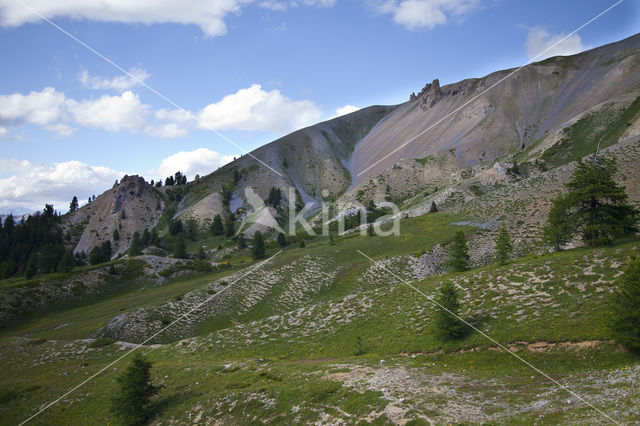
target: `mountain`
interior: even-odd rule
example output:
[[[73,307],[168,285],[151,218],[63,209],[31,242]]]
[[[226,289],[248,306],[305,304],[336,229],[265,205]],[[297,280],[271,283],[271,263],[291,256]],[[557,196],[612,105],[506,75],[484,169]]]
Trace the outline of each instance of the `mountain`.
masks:
[[[20,423],[54,400],[45,420],[54,424],[111,422],[108,402],[116,393],[118,376],[127,370],[127,351],[140,351],[152,362],[150,377],[159,390],[149,407],[151,424],[252,424],[258,421],[288,424],[439,424],[460,423],[569,424],[634,423],[638,420],[640,363],[636,354],[616,341],[610,326],[612,294],[635,273],[625,272],[640,248],[637,232],[603,245],[585,247],[578,236],[557,250],[540,238],[553,198],[563,193],[580,160],[593,161],[593,154],[617,159],[616,183],[623,186],[631,205],[640,206],[640,35],[573,56],[552,58],[522,68],[442,86],[435,80],[400,106],[374,106],[294,132],[239,158],[210,174],[185,184],[155,187],[139,176],[126,176],[89,204],[60,218],[68,247],[85,254],[108,239],[114,249],[114,258],[24,278],[21,273],[0,281],[0,359],[5,387],[0,390],[0,423]],[[351,230],[326,236],[287,233],[284,239],[264,224],[242,229],[248,238],[257,229],[264,231],[266,258],[256,258],[253,241],[225,234],[233,223],[235,232],[244,217],[259,209],[254,193],[265,199],[264,209],[279,218],[287,214],[290,185],[303,201],[317,203],[306,216],[315,227],[324,221],[317,204],[324,201],[332,218],[348,216]],[[399,235],[381,236],[361,226],[355,208],[364,205],[370,214],[386,213],[385,201],[397,205]],[[443,339],[439,327],[442,310],[432,301],[442,300],[455,309],[460,317],[467,323],[456,339]],[[469,270],[457,272],[448,269],[452,243],[462,232],[469,244]],[[504,225],[513,248],[506,265],[496,262],[496,237]],[[158,238],[129,250],[133,234],[155,228]],[[224,215],[224,234],[208,230],[214,214]]]
[[[133,231],[153,226],[167,207],[172,217],[197,224],[200,230],[205,229],[216,214],[224,215],[225,208],[221,193],[225,185],[232,184],[231,211],[240,213],[252,210],[244,191],[249,187],[265,199],[273,186],[282,190],[283,205],[288,205],[290,187],[294,188],[305,203],[313,202],[317,208],[322,200],[332,202],[338,212],[369,202],[395,201],[410,215],[421,214],[433,200],[457,212],[461,204],[512,180],[505,172],[515,162],[525,163],[522,169],[527,177],[535,177],[567,164],[576,158],[617,143],[624,130],[629,137],[637,134],[638,103],[634,102],[640,94],[640,34],[627,39],[572,56],[551,58],[516,69],[499,71],[489,75],[442,86],[435,80],[403,104],[392,106],[374,106],[296,131],[235,160],[218,170],[183,187],[151,188],[140,180],[134,193],[149,194],[141,199],[115,187],[99,197],[96,204],[83,207],[68,218],[77,233],[75,252],[89,251],[97,242],[111,237],[121,208],[133,211],[122,240],[116,243],[119,253],[125,249]],[[624,175],[636,177],[635,171],[623,169]]]

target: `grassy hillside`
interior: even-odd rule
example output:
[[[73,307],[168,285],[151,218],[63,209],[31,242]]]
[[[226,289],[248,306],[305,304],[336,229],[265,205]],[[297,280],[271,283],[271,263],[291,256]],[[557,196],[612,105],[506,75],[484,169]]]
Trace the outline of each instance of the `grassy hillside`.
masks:
[[[447,225],[453,219],[442,215],[428,215],[407,222],[406,235],[386,241],[377,237],[353,236],[338,240],[334,247],[319,239],[303,249],[291,247],[269,267],[291,272],[291,279],[305,271],[285,268],[307,257],[333,259],[339,265],[348,265],[346,274],[323,292],[319,292],[295,310],[275,314],[269,308],[283,294],[276,292],[224,326],[205,324],[196,337],[169,344],[147,346],[142,350],[154,362],[153,381],[164,386],[153,403],[157,423],[186,420],[249,424],[258,419],[268,419],[276,423],[309,422],[385,423],[403,421],[533,423],[582,422],[601,423],[607,419],[474,332],[456,342],[444,344],[435,339],[430,325],[433,309],[427,299],[360,257],[357,248],[410,277],[404,259],[448,237],[457,226]],[[415,282],[416,287],[431,296],[444,281],[453,281],[462,297],[462,316],[620,422],[637,418],[639,360],[612,343],[604,324],[607,314],[606,298],[627,257],[640,247],[637,240],[599,249],[581,249],[520,259],[505,266],[487,266],[459,274],[436,275]],[[220,276],[216,274],[183,280],[47,316],[3,334],[0,344],[0,361],[6,374],[0,394],[0,416],[4,425],[17,422],[123,354],[131,344],[86,340],[89,332],[119,310],[162,303],[178,293],[204,285]],[[102,422],[109,417],[107,400],[115,391],[114,379],[127,363],[120,362],[38,418],[39,423]],[[244,292],[270,273],[263,271],[234,285]],[[50,329],[63,320],[68,326]]]

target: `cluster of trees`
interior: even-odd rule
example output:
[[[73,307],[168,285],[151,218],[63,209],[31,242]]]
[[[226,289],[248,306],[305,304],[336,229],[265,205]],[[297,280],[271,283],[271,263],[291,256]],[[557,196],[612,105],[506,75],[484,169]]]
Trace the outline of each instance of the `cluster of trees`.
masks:
[[[184,185],[188,184],[187,183],[187,179],[186,175],[184,175],[179,171],[178,171],[173,175],[175,176],[170,176],[165,179],[165,186]],[[157,181],[160,185],[156,184],[156,186],[162,186],[161,181]]]
[[[6,217],[4,223],[0,225],[0,278],[7,278],[20,275],[30,278],[38,273],[49,273],[59,271],[67,271],[75,265],[74,255],[65,248],[63,235],[59,225],[59,217],[52,205],[47,204],[42,212],[35,213],[17,224],[12,214]],[[70,239],[70,235],[66,236]]]
[[[112,256],[112,246],[110,240],[104,240],[101,244],[97,245],[90,251],[89,258],[89,264],[93,265],[110,261]]]
[[[157,245],[159,241],[158,231],[154,227],[150,232],[147,228],[143,231],[142,235],[137,231],[133,232],[129,253],[130,256],[136,256],[141,254],[142,250],[146,247],[150,245]]]
[[[225,235],[226,238],[233,238],[235,235],[235,225],[232,215],[228,215],[223,225],[222,217],[216,213],[209,229],[212,234],[216,236]]]

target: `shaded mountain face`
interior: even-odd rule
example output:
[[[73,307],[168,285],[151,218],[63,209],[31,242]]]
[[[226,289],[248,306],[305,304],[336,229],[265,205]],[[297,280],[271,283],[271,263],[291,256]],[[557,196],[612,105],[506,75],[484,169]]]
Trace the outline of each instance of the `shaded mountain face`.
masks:
[[[289,206],[290,188],[306,203],[332,202],[337,212],[367,202],[394,201],[413,216],[422,212],[421,203],[435,201],[456,210],[460,204],[491,190],[492,186],[513,183],[506,170],[516,161],[529,162],[537,166],[525,169],[534,176],[591,153],[604,137],[603,147],[616,144],[621,136],[620,126],[625,126],[625,137],[630,137],[638,126],[640,103],[635,101],[640,94],[640,34],[627,39],[573,56],[552,58],[514,70],[499,71],[482,78],[465,80],[441,87],[437,79],[428,84],[407,102],[396,106],[374,106],[299,130],[261,147],[204,177],[179,187],[153,188],[138,177],[127,177],[92,203],[69,215],[69,226],[77,240],[75,251],[88,251],[96,244],[112,236],[114,229],[124,230],[122,240],[113,242],[119,252],[126,250],[133,232],[154,226],[163,213],[205,230],[216,214],[238,213],[238,218],[253,208],[246,195],[250,192],[266,199],[271,188],[280,188],[282,195],[281,206]],[[123,209],[130,219],[120,220],[118,216]],[[223,199],[223,188],[230,199]]]

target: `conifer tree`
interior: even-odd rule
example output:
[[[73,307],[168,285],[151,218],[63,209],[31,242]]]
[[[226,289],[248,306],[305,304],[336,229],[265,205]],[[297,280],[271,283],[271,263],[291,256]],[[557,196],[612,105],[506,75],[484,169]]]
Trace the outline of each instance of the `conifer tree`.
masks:
[[[224,233],[224,229],[221,217],[219,214],[216,214],[213,219],[212,223],[210,227],[210,232],[214,235],[221,235]]]
[[[78,208],[78,201],[77,196],[74,196],[70,204],[70,211],[72,212],[77,210]]]
[[[617,288],[611,297],[611,307],[612,309],[609,326],[615,340],[633,352],[640,354],[640,257],[634,255],[630,259],[628,264],[623,274],[619,279],[617,283]]]
[[[438,212],[438,210],[435,201],[432,201],[430,208],[429,213],[434,213]]]
[[[75,262],[74,257],[71,251],[70,250],[66,250],[59,263],[57,269],[60,272],[70,272],[73,268],[75,266]]]
[[[151,383],[150,369],[152,364],[141,355],[136,352],[124,373],[116,379],[119,384],[119,394],[114,397],[112,403],[112,411],[124,424],[135,425],[142,424],[148,419],[149,415],[148,411],[150,399],[158,392],[158,388]]]
[[[201,245],[198,252],[197,257],[199,260],[203,260],[206,258],[206,254],[204,250],[204,247]]]
[[[448,251],[449,258],[447,262],[450,271],[455,272],[461,272],[469,269],[470,258],[466,238],[463,231],[458,231],[454,234],[453,239]]]
[[[132,238],[129,251],[129,255],[132,256],[137,256],[141,254],[142,244],[141,245],[140,235],[138,231],[135,231],[132,236]]]
[[[285,233],[279,232],[277,238],[277,242],[279,246],[284,248],[287,244]]]
[[[176,240],[174,246],[173,254],[175,258],[186,258],[187,256],[186,250],[186,246],[183,235],[179,235]]]
[[[580,161],[570,180],[566,185],[569,190],[568,194],[557,197],[553,202],[545,232],[547,241],[566,241],[576,233],[580,233],[585,244],[592,246],[605,244],[616,238],[637,232],[638,211],[628,203],[628,197],[623,186],[618,186],[614,179],[617,170],[615,158],[608,158],[602,156],[592,161],[584,162]]]
[[[255,259],[262,259],[265,255],[265,244],[263,234],[259,231],[255,231],[253,239],[252,254]]]
[[[114,241],[118,241],[120,238],[119,232],[117,228],[113,230],[112,237],[112,238]]]
[[[230,218],[226,220],[225,226],[225,237],[229,239],[234,237],[235,233],[235,225],[233,221]]]
[[[464,329],[464,324],[457,317],[451,314],[458,315],[460,309],[459,296],[454,286],[450,281],[446,281],[440,288],[435,300],[440,304],[434,307],[434,323],[435,333],[438,338],[445,341],[459,338],[463,335]],[[442,308],[443,306],[446,310]]]
[[[502,265],[506,264],[510,259],[513,251],[513,245],[512,245],[508,231],[505,225],[502,225],[498,232],[498,234],[495,239],[496,253],[496,259],[499,264]]]

